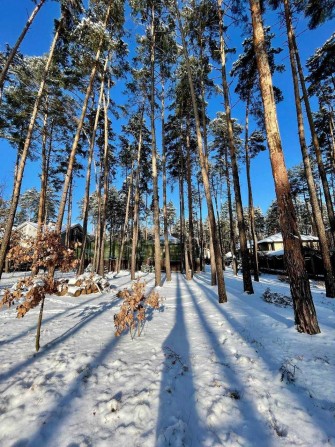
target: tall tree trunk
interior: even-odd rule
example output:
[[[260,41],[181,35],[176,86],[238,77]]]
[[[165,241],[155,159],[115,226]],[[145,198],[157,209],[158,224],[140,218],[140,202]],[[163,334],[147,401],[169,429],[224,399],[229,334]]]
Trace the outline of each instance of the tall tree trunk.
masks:
[[[100,236],[101,232],[101,209],[102,201],[101,197],[102,187],[102,175],[101,170],[98,174],[96,170],[96,184],[97,200],[98,212],[96,225],[95,232],[96,230],[95,239],[94,255],[93,264],[93,270],[97,273],[99,269],[100,262],[101,248],[101,240]]]
[[[192,188],[192,169],[191,165],[190,144],[190,132],[189,117],[185,120],[187,121],[186,128],[186,174],[188,193],[188,204],[189,226],[188,238],[189,256],[190,262],[191,278],[194,274],[194,253],[193,244],[194,238],[193,215],[193,211]]]
[[[310,334],[316,334],[320,332],[304,261],[300,236],[298,231],[296,217],[292,201],[289,182],[282,149],[282,145],[279,131],[271,73],[268,60],[259,0],[249,0],[251,9],[254,45],[259,75],[260,88],[263,102],[265,123],[271,163],[279,212],[279,217],[284,246],[285,259],[287,271],[289,278],[294,310],[295,322],[298,331]]]
[[[10,66],[24,38],[35,18],[37,14],[45,2],[47,0],[41,0],[35,7],[25,25],[22,31],[10,53],[8,57],[0,74],[0,102],[1,104],[2,93],[5,80],[7,74]]]
[[[334,244],[335,242],[335,218],[330,191],[325,168],[322,158],[322,155],[317,134],[314,123],[310,104],[304,76],[300,58],[299,52],[294,34],[292,34],[292,44],[294,49],[297,65],[300,83],[303,95],[304,102],[313,144],[315,151],[319,174],[320,176],[323,188],[330,227],[330,233]]]
[[[218,293],[219,302],[222,303],[227,302],[227,298],[223,273],[222,260],[218,239],[213,205],[211,197],[210,185],[207,168],[206,157],[203,151],[203,144],[201,130],[201,126],[198,109],[195,91],[192,76],[188,52],[184,31],[182,24],[177,1],[175,0],[174,4],[182,40],[183,49],[187,70],[191,96],[196,126],[196,134],[198,151],[204,188],[206,199],[211,232],[215,254],[215,262],[217,271]]]
[[[68,192],[68,196],[67,201],[68,205],[67,216],[67,221],[65,237],[65,246],[66,248],[70,248],[70,239],[71,227],[72,211],[73,183],[73,177],[72,175],[71,179]]]
[[[184,193],[184,175],[183,158],[183,154],[181,154],[181,170],[179,178],[180,186],[180,197],[181,211],[180,215],[181,223],[181,229],[182,237],[183,245],[182,243],[184,260],[185,270],[185,274],[186,280],[192,280],[192,273],[190,267],[188,254],[187,247],[186,230],[185,219]]]
[[[2,240],[0,255],[0,279],[4,267],[5,259],[10,240],[13,225],[20,194],[22,181],[25,167],[28,156],[34,128],[47,79],[52,62],[55,48],[63,25],[63,17],[61,17],[53,39],[40,85],[35,101],[33,111],[31,116],[25,141],[20,160],[15,181],[10,209],[9,209],[7,221]]]
[[[166,280],[171,282],[171,270],[170,251],[168,233],[168,227],[167,204],[167,187],[166,164],[166,158],[165,135],[165,93],[164,76],[162,73],[162,95],[161,106],[162,110],[161,115],[162,137],[162,157],[163,191],[163,208],[164,230],[164,235],[165,257],[165,262]]]
[[[208,146],[207,125],[206,118],[207,114],[206,109],[205,93],[203,64],[201,64],[201,77],[200,81],[201,95],[201,112],[202,116],[203,142],[203,150],[205,157],[205,161],[207,174],[210,181],[210,176],[208,160]],[[212,235],[210,226],[209,230],[210,238],[209,244],[210,250],[211,281],[211,286],[217,285],[217,274],[215,253]],[[200,51],[200,60],[203,61],[203,51],[202,38],[201,33],[198,33],[198,43]],[[220,250],[222,255],[221,248]]]
[[[220,248],[222,256],[223,259],[224,255],[224,251],[222,238],[221,229],[221,223],[219,210],[218,197],[218,192],[216,188],[215,190],[214,179],[212,176],[212,192],[214,199],[216,211],[217,221],[218,229],[218,233]],[[225,269],[224,262],[223,264],[223,269]]]
[[[103,95],[104,115],[104,145],[103,168],[103,188],[102,207],[100,223],[100,255],[99,274],[104,276],[104,263],[105,243],[106,227],[107,205],[108,198],[109,180],[109,124],[108,113],[110,101],[109,90],[110,92],[110,79],[108,79],[107,92],[107,99],[105,94]]]
[[[131,279],[135,281],[136,263],[136,258],[138,241],[139,223],[139,215],[140,193],[140,174],[141,158],[143,134],[143,124],[144,108],[143,104],[141,111],[141,117],[140,121],[141,125],[140,132],[138,140],[137,159],[137,164],[135,176],[135,192],[133,220],[133,229],[131,257]]]
[[[47,167],[47,145],[48,133],[47,129],[48,123],[48,110],[44,113],[42,133],[41,156],[42,160],[41,167],[41,188],[39,198],[39,202],[37,218],[37,229],[36,240],[38,241],[41,236],[46,213],[46,205],[47,183],[48,172]],[[38,259],[38,253],[36,249],[34,252],[32,266],[32,275],[37,275],[39,269],[36,263]],[[45,109],[48,109],[47,105]]]
[[[150,59],[150,78],[151,92],[150,97],[151,111],[150,115],[151,125],[152,151],[152,168],[153,190],[153,203],[154,241],[154,247],[155,283],[156,286],[160,285],[161,281],[161,259],[160,236],[159,209],[158,175],[157,160],[156,134],[155,127],[155,56],[156,46],[155,13],[154,1],[151,8],[151,19],[150,34],[151,38]]]
[[[253,255],[254,279],[257,282],[259,282],[258,254],[257,251],[257,237],[255,227],[255,217],[252,191],[250,169],[249,142],[249,102],[250,98],[248,97],[246,108],[245,129],[245,146],[246,168],[247,179],[248,191],[248,195],[249,217],[250,221],[251,235],[253,243],[252,251]]]
[[[218,0],[219,27],[220,43],[221,71],[223,92],[225,108],[225,114],[227,123],[228,141],[230,152],[231,163],[233,178],[237,218],[239,233],[240,248],[243,274],[244,291],[248,294],[254,294],[251,276],[245,224],[243,213],[243,209],[239,177],[235,143],[234,138],[233,126],[231,116],[231,111],[229,95],[229,91],[226,72],[226,64],[225,45],[223,33],[223,20],[221,7],[222,3],[222,0]]]
[[[79,119],[76,134],[72,146],[69,158],[67,172],[65,176],[64,185],[60,203],[59,211],[56,226],[56,231],[60,233],[63,219],[66,200],[67,193],[69,186],[69,184],[73,169],[78,145],[85,118],[89,100],[92,91],[95,78],[105,37],[104,35],[100,40],[98,45],[98,49],[96,53],[93,68],[92,68],[82,108],[81,115]],[[111,2],[107,8],[104,24],[104,29],[106,29],[112,7],[112,3]]]
[[[84,272],[85,264],[85,256],[88,236],[87,232],[88,228],[89,200],[90,188],[91,171],[93,158],[96,135],[99,119],[104,88],[104,79],[108,64],[108,58],[107,56],[104,66],[101,78],[101,82],[99,95],[94,123],[91,136],[89,140],[89,147],[87,167],[85,183],[85,188],[83,208],[83,239],[81,255],[80,262],[78,270],[78,274],[82,274]]]
[[[312,209],[316,226],[325,273],[326,296],[331,297],[335,297],[335,279],[334,270],[332,266],[325,228],[322,218],[321,212],[318,204],[318,200],[310,161],[306,142],[303,118],[303,114],[300,96],[297,68],[295,57],[293,41],[294,32],[292,24],[290,6],[288,0],[284,0],[285,16],[289,46],[290,58],[293,82],[294,86],[295,103],[297,116],[299,140],[303,158],[305,174],[309,192]]]
[[[41,234],[43,224],[44,222],[46,205],[47,185],[47,179],[48,175],[47,166],[47,141],[48,133],[47,129],[48,121],[48,112],[46,112],[44,116],[43,125],[42,135],[41,156],[42,160],[41,167],[41,189],[40,193],[39,202],[37,222],[37,235]]]
[[[122,228],[121,235],[121,241],[119,254],[119,258],[117,264],[117,273],[119,273],[121,269],[122,258],[125,244],[127,236],[128,230],[129,213],[131,197],[133,178],[133,165],[132,163],[130,179],[128,188],[127,199],[125,217],[124,224]]]
[[[236,239],[235,228],[233,214],[232,199],[231,194],[230,177],[230,173],[228,159],[228,149],[226,146],[225,150],[225,154],[226,176],[227,191],[228,207],[229,220],[230,236],[230,248],[232,256],[232,267],[234,275],[237,276],[238,272],[237,260],[236,251],[236,242],[235,244]]]
[[[200,269],[203,270],[205,265],[204,262],[204,233],[203,228],[202,209],[202,199],[200,191],[200,183],[198,180],[198,190],[199,210],[200,230],[199,240],[200,250]]]

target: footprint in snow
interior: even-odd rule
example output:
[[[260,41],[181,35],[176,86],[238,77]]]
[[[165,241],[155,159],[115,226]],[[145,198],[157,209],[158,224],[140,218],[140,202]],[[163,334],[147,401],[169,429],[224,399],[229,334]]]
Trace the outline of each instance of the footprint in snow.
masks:
[[[150,406],[146,403],[144,402],[140,402],[142,403],[137,404],[135,408],[134,414],[134,418],[135,422],[138,426],[145,426],[150,418],[151,414]]]
[[[173,424],[165,428],[161,433],[158,438],[157,443],[157,447],[165,447],[167,446],[182,447],[186,445],[186,440],[187,426],[183,420],[175,418],[173,418]]]

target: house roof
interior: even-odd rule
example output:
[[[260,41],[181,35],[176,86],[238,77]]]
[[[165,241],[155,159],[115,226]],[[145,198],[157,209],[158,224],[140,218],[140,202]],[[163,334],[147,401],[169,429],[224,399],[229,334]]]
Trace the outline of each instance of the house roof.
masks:
[[[37,223],[29,221],[26,221],[22,223],[15,227],[16,230],[20,230],[26,226],[27,225],[29,225],[37,229],[38,225]]]
[[[259,241],[258,240],[258,244],[263,243],[282,242],[283,242],[283,238],[281,233],[276,233],[276,234],[269,236],[266,238]],[[305,242],[308,241],[313,242],[317,242],[319,241],[318,237],[317,237],[310,235],[306,235],[300,234],[301,240]]]
[[[179,239],[169,234],[168,237],[168,241],[172,244],[177,244],[179,243]],[[160,239],[161,242],[164,242],[164,236],[161,236]]]
[[[80,231],[83,231],[82,225],[78,223],[74,224],[71,224],[71,228],[70,226],[71,229],[78,228],[79,228]],[[62,228],[62,233],[65,233],[67,229],[67,225],[63,225]]]

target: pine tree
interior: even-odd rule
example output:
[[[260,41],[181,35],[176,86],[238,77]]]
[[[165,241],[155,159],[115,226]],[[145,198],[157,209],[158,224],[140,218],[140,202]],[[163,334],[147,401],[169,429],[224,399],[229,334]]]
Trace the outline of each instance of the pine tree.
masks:
[[[312,334],[316,334],[320,332],[302,252],[302,248],[291,196],[287,172],[285,165],[279,131],[273,90],[271,73],[267,55],[263,25],[260,4],[258,0],[250,0],[254,45],[259,75],[260,87],[264,109],[265,123],[268,143],[278,205],[281,230],[283,238],[287,272],[290,280],[290,287],[294,305],[295,322],[298,331]]]

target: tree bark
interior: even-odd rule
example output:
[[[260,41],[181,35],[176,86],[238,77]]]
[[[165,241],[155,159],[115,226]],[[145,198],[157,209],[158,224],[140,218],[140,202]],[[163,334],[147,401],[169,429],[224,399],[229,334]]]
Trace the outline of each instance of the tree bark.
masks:
[[[247,179],[248,191],[248,195],[249,215],[250,221],[251,235],[253,243],[252,251],[253,255],[254,279],[257,282],[259,282],[258,254],[257,251],[257,237],[255,227],[255,217],[252,191],[250,169],[249,142],[249,96],[246,107],[245,130],[245,146],[246,168]]]
[[[199,240],[200,250],[200,269],[203,270],[205,265],[204,262],[204,235],[203,228],[202,209],[202,199],[200,191],[200,183],[198,180],[198,190],[199,210],[200,230]]]
[[[139,221],[139,214],[140,192],[140,170],[141,160],[142,144],[143,124],[144,108],[143,104],[141,112],[141,125],[140,132],[138,140],[137,159],[137,164],[135,178],[135,188],[134,211],[132,244],[131,259],[131,279],[135,281],[136,261],[137,247],[138,243]]]
[[[171,269],[170,252],[168,234],[168,227],[167,204],[167,186],[166,163],[166,158],[165,135],[165,93],[164,78],[162,73],[162,105],[161,103],[162,110],[161,115],[162,137],[162,156],[163,190],[163,208],[164,230],[164,235],[165,257],[165,263],[166,279],[168,282],[171,281]]]
[[[186,178],[187,182],[188,204],[189,230],[188,235],[189,258],[190,262],[191,278],[194,274],[194,253],[193,244],[194,238],[193,215],[193,211],[192,188],[192,169],[191,165],[190,144],[190,132],[189,119],[187,116],[186,121]]]
[[[184,193],[184,174],[183,159],[183,155],[181,152],[181,170],[179,178],[180,186],[180,199],[181,211],[180,215],[181,223],[182,243],[184,259],[185,270],[185,274],[186,280],[192,280],[192,273],[190,267],[188,254],[187,247],[186,230],[185,219]]]
[[[128,227],[129,213],[131,196],[133,179],[133,165],[132,163],[130,179],[128,190],[126,208],[125,218],[121,233],[121,241],[119,254],[119,258],[117,264],[117,273],[119,273],[121,269],[122,258],[128,231]]]
[[[229,218],[230,238],[230,248],[232,256],[232,267],[234,275],[237,276],[238,272],[237,260],[236,253],[236,242],[235,244],[236,239],[235,228],[233,216],[232,200],[231,195],[230,177],[230,173],[228,159],[228,148],[226,148],[225,151],[226,178],[227,189],[228,209]]]
[[[290,282],[290,289],[292,294],[295,322],[298,331],[310,334],[316,334],[320,332],[302,252],[302,247],[297,225],[296,217],[292,201],[289,182],[282,149],[282,145],[279,130],[271,74],[267,54],[260,5],[259,0],[249,0],[251,9],[254,45],[259,75],[260,88],[263,102],[265,123],[273,175],[279,212],[279,217],[284,246],[286,266]]]
[[[108,112],[110,101],[109,90],[110,92],[110,81],[108,81],[107,90],[107,99],[105,94],[103,95],[104,115],[104,144],[103,167],[103,187],[102,208],[100,220],[100,255],[99,274],[104,276],[104,260],[105,244],[106,226],[107,204],[108,199],[109,179],[109,125]]]

